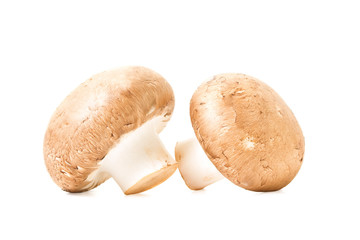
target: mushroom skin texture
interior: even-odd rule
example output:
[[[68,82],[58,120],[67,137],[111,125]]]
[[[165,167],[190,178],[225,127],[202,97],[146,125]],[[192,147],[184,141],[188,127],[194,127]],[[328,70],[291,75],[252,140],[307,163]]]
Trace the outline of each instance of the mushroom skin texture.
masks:
[[[190,113],[192,125],[196,136],[207,156],[220,172],[233,183],[248,190],[257,191],[275,191],[281,189],[291,182],[298,172],[302,164],[304,152],[304,138],[300,127],[293,113],[280,96],[269,86],[253,77],[242,74],[232,73],[215,75],[211,80],[201,85],[193,95],[190,104]]]
[[[164,181],[176,171],[178,165],[162,144],[158,136],[170,118],[174,107],[174,95],[171,87],[161,75],[145,67],[131,66],[103,72],[95,75],[83,83],[70,93],[58,107],[52,116],[44,138],[43,152],[46,166],[49,173],[56,184],[65,191],[72,192],[81,192],[93,189],[112,176],[126,194],[138,193],[154,187]]]

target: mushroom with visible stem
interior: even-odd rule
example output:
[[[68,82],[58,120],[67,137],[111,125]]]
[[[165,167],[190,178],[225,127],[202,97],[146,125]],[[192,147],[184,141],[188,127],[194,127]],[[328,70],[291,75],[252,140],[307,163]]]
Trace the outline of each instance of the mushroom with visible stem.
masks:
[[[177,163],[166,150],[158,135],[165,126],[171,115],[174,107],[174,96],[171,87],[163,77],[151,70],[143,67],[124,67],[100,73],[85,81],[68,96],[64,100],[56,110],[51,119],[44,138],[44,155],[46,167],[52,178],[63,190],[70,192],[80,192],[93,189],[111,177],[115,180],[125,194],[139,193],[155,186],[169,178],[177,169]]]
[[[176,144],[176,158],[179,163],[179,170],[186,184],[192,189],[201,189],[220,178],[214,174],[214,168],[203,167],[211,162],[221,174],[237,185],[248,190],[257,191],[273,191],[281,189],[291,182],[298,172],[302,164],[304,152],[304,138],[300,127],[293,113],[280,96],[266,84],[252,77],[242,74],[229,73],[214,76],[211,80],[201,85],[193,94],[190,104],[190,113],[192,125],[197,139],[203,150],[203,154],[199,154],[200,148],[192,141]],[[206,155],[208,159],[201,155]]]

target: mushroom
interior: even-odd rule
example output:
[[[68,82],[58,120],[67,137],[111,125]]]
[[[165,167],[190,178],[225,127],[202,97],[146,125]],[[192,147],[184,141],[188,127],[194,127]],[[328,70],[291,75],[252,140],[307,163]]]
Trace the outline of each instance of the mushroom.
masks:
[[[211,80],[201,85],[193,95],[190,104],[190,115],[193,128],[198,141],[207,157],[221,174],[235,184],[248,190],[257,191],[273,191],[281,189],[291,182],[298,172],[302,164],[304,152],[304,138],[300,127],[293,113],[283,100],[274,90],[264,83],[252,77],[242,74],[228,73],[214,76]],[[200,189],[220,178],[211,171],[207,171],[208,159],[200,156],[194,141],[179,142],[176,147],[176,159],[179,163],[179,170],[187,185],[192,189]],[[215,176],[212,181],[208,181],[209,176]]]
[[[57,108],[50,121],[45,135],[43,150],[46,167],[53,180],[64,190],[70,192],[81,192],[93,189],[111,177],[115,180],[125,194],[133,194],[147,190],[161,183],[171,176],[177,170],[177,163],[166,150],[158,135],[164,128],[172,113],[174,106],[174,95],[171,87],[165,79],[157,73],[144,67],[132,66],[106,71],[95,75],[76,88]]]

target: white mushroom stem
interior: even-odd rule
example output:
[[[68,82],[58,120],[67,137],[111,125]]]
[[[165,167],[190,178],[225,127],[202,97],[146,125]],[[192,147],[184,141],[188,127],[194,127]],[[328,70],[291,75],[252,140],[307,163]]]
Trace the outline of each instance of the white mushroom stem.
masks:
[[[125,194],[129,194],[141,192],[151,188],[159,184],[164,181],[176,171],[177,166],[176,162],[168,152],[162,143],[158,135],[158,134],[165,125],[163,117],[157,117],[147,122],[137,129],[121,137],[121,138],[117,145],[111,149],[101,163],[101,165],[94,175],[90,177],[101,177],[103,174],[107,174],[114,178],[117,183]]]
[[[175,158],[179,165],[178,167],[181,175],[185,182],[188,187],[193,190],[199,190],[225,177],[216,169],[216,168],[208,158],[205,153],[197,139],[194,138],[183,141],[177,143],[175,149]]]

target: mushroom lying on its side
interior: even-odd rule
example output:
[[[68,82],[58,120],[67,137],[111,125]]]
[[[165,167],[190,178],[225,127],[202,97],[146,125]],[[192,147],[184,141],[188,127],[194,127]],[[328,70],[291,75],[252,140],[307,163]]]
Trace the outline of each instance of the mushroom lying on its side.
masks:
[[[151,188],[163,182],[175,172],[177,165],[175,161],[167,151],[158,136],[170,118],[174,107],[174,96],[171,87],[163,77],[149,69],[142,67],[124,67],[100,73],[85,81],[68,96],[64,100],[56,110],[51,119],[44,138],[44,156],[46,167],[52,178],[63,190],[71,192],[80,192],[89,190],[96,187],[112,176],[126,195],[141,192]]]
[[[200,155],[201,148],[193,141],[182,142],[178,143],[175,150],[180,172],[186,183],[192,189],[201,189],[220,178],[209,165],[208,158],[220,173],[235,184],[248,190],[259,191],[273,191],[281,189],[291,182],[301,167],[304,153],[304,138],[300,127],[294,115],[290,109],[277,93],[266,84],[252,77],[242,74],[221,74],[213,77],[213,79],[201,85],[193,95],[190,105],[190,113],[192,124],[196,137],[208,159]]]

